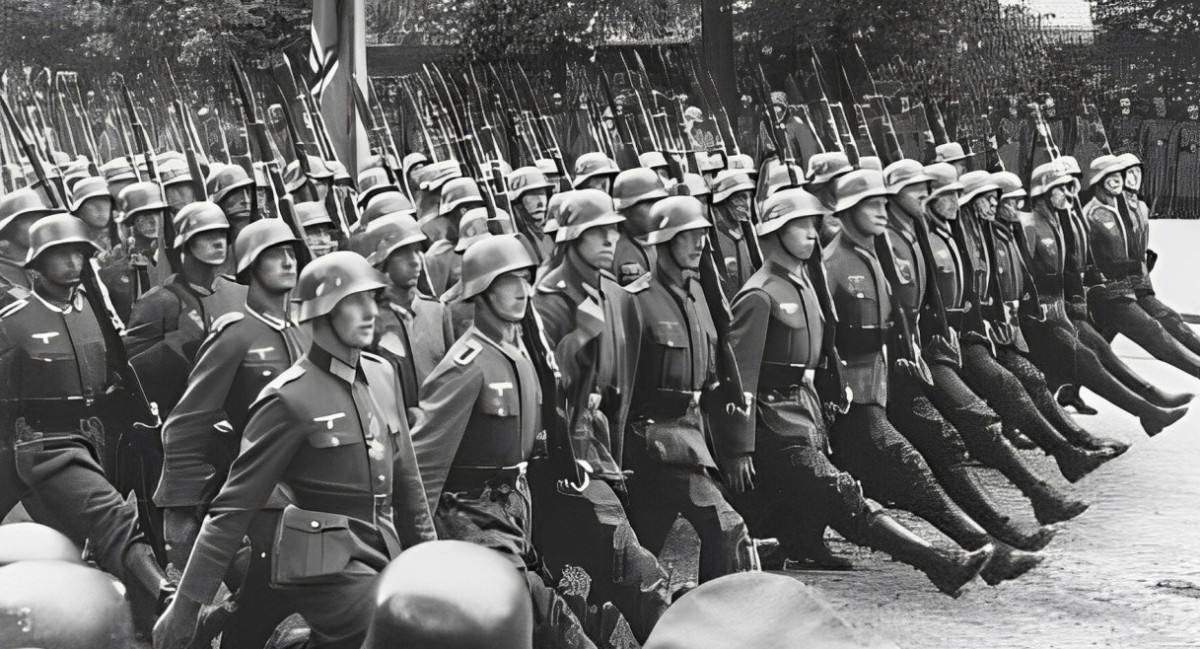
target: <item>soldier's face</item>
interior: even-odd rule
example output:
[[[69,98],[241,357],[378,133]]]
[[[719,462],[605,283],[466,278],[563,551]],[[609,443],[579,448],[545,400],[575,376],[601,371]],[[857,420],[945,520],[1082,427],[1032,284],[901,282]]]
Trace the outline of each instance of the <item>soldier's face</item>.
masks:
[[[707,238],[707,229],[696,229],[681,232],[674,236],[668,243],[669,252],[678,267],[685,270],[695,270],[699,268]]]
[[[404,246],[396,250],[388,257],[385,267],[385,271],[394,286],[404,289],[411,289],[416,287],[422,267],[422,259],[420,253],[420,243]]]
[[[335,335],[342,343],[353,349],[360,349],[372,344],[378,310],[372,291],[351,294],[339,301],[329,315],[329,321]]]
[[[751,195],[749,191],[739,191],[730,196],[723,204],[740,220],[749,219],[751,200]]]
[[[1123,190],[1125,185],[1125,181],[1121,174],[1117,173],[1112,173],[1104,177],[1103,184],[1104,190],[1109,194],[1113,195],[1120,194]]]
[[[91,228],[101,228],[107,226],[111,219],[113,211],[113,204],[111,199],[106,196],[98,196],[84,201],[75,212],[75,215]]]
[[[615,253],[615,246],[620,234],[615,223],[602,226],[594,227],[584,231],[576,241],[575,247],[581,259],[593,269],[602,270],[607,270],[611,269]]]
[[[531,284],[532,276],[531,272],[525,269],[503,274],[495,279],[484,294],[488,303],[497,316],[508,323],[518,323],[524,318],[532,292]]]
[[[1069,196],[1064,187],[1060,185],[1055,187],[1050,190],[1050,200],[1051,204],[1055,209],[1060,210],[1068,209],[1070,202]]]
[[[972,200],[972,204],[975,206],[977,215],[984,220],[995,220],[998,202],[998,194],[995,192],[989,192]]]
[[[230,220],[237,218],[243,218],[248,219],[251,214],[250,188],[243,188],[231,193],[222,200],[219,204],[222,209]]]
[[[147,239],[157,239],[159,236],[161,211],[156,211],[143,212],[136,215],[133,224],[133,228],[137,236]]]
[[[1125,171],[1125,187],[1130,191],[1136,192],[1139,191],[1142,183],[1142,170],[1140,166],[1134,166]]]
[[[944,193],[930,200],[928,204],[931,212],[933,215],[945,221],[951,221],[956,220],[958,216],[959,206],[958,202],[959,196],[959,192],[953,191]]]
[[[187,244],[189,254],[198,261],[208,266],[218,266],[224,263],[228,254],[228,230],[215,230],[198,233],[189,240]]]
[[[331,228],[325,225],[316,226],[305,228],[305,240],[314,257],[319,257],[328,254],[336,249],[336,245]]]
[[[882,197],[873,197],[862,201],[849,210],[843,224],[864,235],[872,237],[880,235],[885,231],[887,222],[886,211],[886,200]]]
[[[581,189],[597,189],[609,194],[611,193],[612,177],[610,176],[600,175],[589,178],[581,184]]]
[[[906,213],[913,215],[919,215],[922,213],[924,206],[929,194],[928,183],[920,182],[903,187],[896,195],[894,199]]]
[[[57,287],[67,288],[79,285],[83,266],[86,261],[84,247],[77,245],[61,245],[53,247],[39,255],[36,264],[36,271],[50,284]]]
[[[997,213],[998,218],[1007,222],[1016,222],[1018,219],[1018,214],[1020,207],[1020,203],[1021,199],[1017,198],[1007,198],[1000,201]]]
[[[807,260],[811,258],[816,249],[818,242],[817,218],[806,217],[791,220],[780,229],[780,240],[784,249],[791,255],[801,260]]]
[[[540,226],[544,221],[546,207],[548,200],[548,192],[544,191],[533,191],[524,193],[521,197],[521,204],[530,217],[533,223]]]
[[[254,276],[256,281],[270,293],[283,293],[291,290],[297,283],[297,268],[295,251],[291,243],[270,247],[261,253],[254,263]]]
[[[189,203],[196,201],[195,193],[192,187],[189,183],[175,183],[164,187],[165,197],[167,203],[171,206],[172,210],[176,212]]]

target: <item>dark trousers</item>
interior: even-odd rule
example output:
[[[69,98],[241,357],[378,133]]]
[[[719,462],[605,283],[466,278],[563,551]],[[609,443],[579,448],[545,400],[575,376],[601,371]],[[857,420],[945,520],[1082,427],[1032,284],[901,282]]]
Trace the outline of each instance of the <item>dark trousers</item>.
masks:
[[[658,556],[677,517],[681,515],[692,525],[700,539],[699,579],[702,583],[724,575],[749,569],[751,546],[749,534],[743,519],[726,498],[725,491],[712,475],[700,467],[663,464],[652,458],[646,450],[644,440],[634,437],[625,449],[625,469],[633,472],[627,482],[630,500],[629,519],[644,547]]]
[[[922,455],[898,432],[888,419],[882,405],[854,403],[848,412],[835,420],[830,432],[833,463],[859,480],[866,495],[890,507],[908,511],[928,521],[963,547],[975,548],[986,542],[987,536],[942,489]]]
[[[1138,291],[1137,302],[1149,315],[1159,322],[1172,337],[1194,354],[1200,355],[1200,336],[1188,325],[1176,311],[1158,299],[1154,292],[1146,293]]]
[[[1050,390],[1041,371],[1037,369],[1027,356],[1014,349],[1002,346],[997,349],[997,361],[1018,379],[1038,410],[1068,442],[1081,441],[1091,437],[1090,433],[1080,427],[1070,415],[1057,403]]]
[[[582,625],[562,597],[547,584],[547,575],[531,540],[531,505],[529,489],[525,477],[519,477],[513,484],[505,483],[486,487],[478,494],[444,493],[433,518],[439,538],[467,541],[491,548],[506,556],[525,576],[533,604],[534,621],[533,646],[537,649],[591,649],[596,647],[585,634]]]
[[[235,607],[225,626],[221,642],[221,649],[262,649],[279,624],[293,613],[299,612],[282,591],[270,586],[274,537],[282,512],[275,510],[262,510],[255,516],[247,535],[250,540],[250,556],[247,569],[235,596]]]
[[[1044,450],[1060,459],[1079,452],[1045,417],[1026,391],[1020,379],[1000,363],[986,344],[973,340],[963,340],[961,345],[963,364],[960,376],[971,389],[986,400],[987,404],[1000,416],[1005,426],[1016,429],[1030,438]]]
[[[547,566],[554,574],[561,575],[559,590],[572,603],[572,596],[584,598],[585,604],[600,607],[607,602],[613,603],[629,623],[634,636],[643,643],[670,603],[669,577],[653,553],[641,546],[637,536],[630,524],[623,505],[611,485],[594,477],[581,494],[562,494],[555,486],[555,475],[541,467],[531,467],[530,478],[534,502],[533,540]],[[574,606],[575,615],[583,620],[588,612]],[[586,577],[577,573],[581,570],[586,573]]]
[[[380,568],[353,559],[341,573],[317,584],[291,585],[281,588],[287,607],[299,613],[310,626],[311,635],[304,649],[360,649],[362,645],[374,611],[374,592]]]
[[[0,519],[19,502],[23,504],[32,520],[61,532],[81,548],[87,541],[99,567],[125,580],[124,558],[128,550],[136,544],[144,543],[134,508],[128,505],[106,477],[91,448],[78,438],[61,437],[19,441],[12,447],[0,449]]]
[[[1143,397],[1148,385],[1116,356],[1106,341],[1088,325],[1085,332],[1063,316],[1058,319],[1052,317],[1045,320],[1025,319],[1021,325],[1030,349],[1029,357],[1044,374],[1048,389],[1053,391],[1066,384],[1084,386],[1126,411],[1139,417],[1150,412],[1156,407]],[[1099,350],[1085,343],[1083,336],[1091,332],[1095,337],[1092,342]],[[1118,370],[1112,371],[1108,367],[1116,365]]]
[[[1099,331],[1109,340],[1118,333],[1123,334],[1156,358],[1196,377],[1200,377],[1200,355],[1191,351],[1175,338],[1162,323],[1145,310],[1138,302],[1125,299],[1094,299],[1089,301],[1089,309]]]

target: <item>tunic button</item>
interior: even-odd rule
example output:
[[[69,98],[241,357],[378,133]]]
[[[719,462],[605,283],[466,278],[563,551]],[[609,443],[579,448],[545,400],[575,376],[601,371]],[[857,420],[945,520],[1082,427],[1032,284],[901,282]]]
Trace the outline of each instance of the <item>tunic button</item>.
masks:
[[[320,522],[316,521],[311,521],[311,523],[310,524],[312,528],[316,529],[320,527]]]
[[[337,447],[340,443],[340,441],[338,438],[334,437],[331,441],[331,446]]]
[[[505,416],[505,408],[501,408],[497,410],[497,415],[500,416]]]
[[[377,476],[377,480],[381,482],[383,482],[386,480],[386,476],[383,474],[381,474]]]
[[[860,292],[856,293],[856,295],[857,298],[863,298],[864,296],[864,294]]]

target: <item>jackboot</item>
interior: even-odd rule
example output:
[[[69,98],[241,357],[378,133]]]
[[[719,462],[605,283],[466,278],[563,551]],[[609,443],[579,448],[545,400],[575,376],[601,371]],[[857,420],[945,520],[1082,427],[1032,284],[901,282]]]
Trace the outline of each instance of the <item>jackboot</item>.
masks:
[[[1078,385],[1064,384],[1058,390],[1056,396],[1057,403],[1064,408],[1071,407],[1080,415],[1094,415],[1099,414],[1097,410],[1083,401]]]
[[[151,547],[146,542],[135,542],[126,551],[123,558],[123,571],[122,578],[130,604],[135,630],[141,637],[148,640],[152,637],[153,627],[159,616],[165,609],[176,590],[176,585],[171,581],[157,561]]]
[[[1161,410],[1155,413],[1153,417],[1140,417],[1142,426],[1147,435],[1151,437],[1155,436],[1171,425],[1175,423],[1185,416],[1188,411],[1188,407],[1184,406],[1174,408]]]
[[[990,544],[972,552],[957,550],[943,551],[935,548],[890,517],[882,513],[874,513],[866,526],[864,540],[870,548],[887,553],[897,560],[907,564],[923,572],[940,591],[952,597],[958,597],[966,585],[980,574],[990,560],[994,549]]]
[[[959,466],[951,469],[938,476],[946,490],[960,507],[992,537],[1017,548],[1028,551],[1036,551],[1045,547],[1055,535],[1055,530],[1037,525],[1022,525],[1003,512],[1003,508],[993,502],[989,493],[969,467]]]
[[[1030,501],[1036,518],[1040,524],[1045,525],[1064,521],[1076,517],[1088,508],[1089,504],[1071,498],[1057,489],[1035,474],[1026,466],[1019,455],[1009,447],[1001,445],[994,448],[994,452],[990,457],[990,463],[1021,491]]]
[[[1070,445],[1066,447],[1057,449],[1052,453],[1063,477],[1072,483],[1077,482],[1114,457],[1111,451],[1089,451]]]
[[[1043,557],[1033,553],[1019,550],[1002,543],[997,543],[992,559],[981,572],[981,576],[987,584],[994,586],[1004,581],[1016,579],[1034,568],[1042,562]]]

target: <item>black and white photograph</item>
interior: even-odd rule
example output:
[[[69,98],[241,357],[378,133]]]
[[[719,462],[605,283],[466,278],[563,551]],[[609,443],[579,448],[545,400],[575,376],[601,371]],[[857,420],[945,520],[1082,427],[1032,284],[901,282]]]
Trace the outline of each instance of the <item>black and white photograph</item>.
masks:
[[[1200,11],[1196,0],[0,0],[0,649],[1163,649],[1200,647],[1200,419],[1189,413],[1200,384]]]

